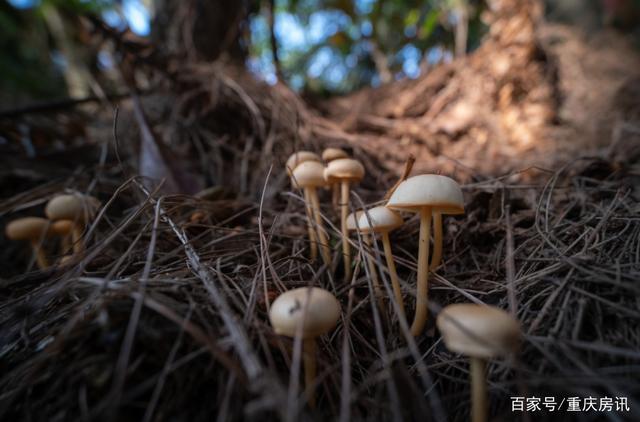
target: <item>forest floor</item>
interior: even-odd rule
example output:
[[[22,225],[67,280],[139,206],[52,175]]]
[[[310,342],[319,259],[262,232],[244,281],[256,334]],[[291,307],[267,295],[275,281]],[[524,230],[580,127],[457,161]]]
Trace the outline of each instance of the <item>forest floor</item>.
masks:
[[[534,26],[530,16],[515,13],[494,18],[493,31],[474,54],[435,68],[424,77],[309,105],[281,84],[270,88],[242,70],[217,64],[167,62],[165,73],[148,63],[134,62],[149,77],[151,89],[120,102],[118,113],[96,102],[1,116],[0,225],[22,215],[41,215],[48,199],[62,191],[80,191],[98,197],[104,206],[85,232],[86,252],[65,265],[37,271],[25,246],[0,237],[0,420],[60,420],[117,418],[127,420],[283,419],[410,420],[432,415],[435,420],[469,420],[468,365],[463,357],[446,350],[432,322],[443,305],[458,302],[486,303],[513,311],[523,325],[523,343],[518,358],[491,362],[488,369],[491,414],[498,420],[514,420],[510,396],[569,398],[628,397],[629,412],[568,414],[565,406],[554,420],[638,420],[640,413],[640,57],[624,38],[610,32],[586,35],[559,25]],[[425,334],[414,338],[399,326],[392,305],[381,312],[370,299],[371,279],[359,264],[351,285],[342,281],[338,220],[325,191],[321,198],[334,252],[331,269],[309,260],[304,201],[290,186],[282,163],[295,149],[317,150],[339,144],[364,163],[368,175],[352,194],[352,209],[377,204],[399,176],[410,154],[416,158],[414,173],[435,172],[449,175],[463,183],[465,215],[445,219],[445,262],[431,274],[430,317]],[[309,409],[299,388],[300,344],[275,335],[266,316],[267,303],[283,291],[310,284],[326,287],[336,295],[344,309],[338,327],[318,343],[317,408]],[[415,295],[418,221],[412,217],[391,236],[409,315]],[[384,268],[378,244],[372,249],[356,241],[356,265],[369,254]],[[152,175],[159,167],[166,179],[162,186],[135,175]],[[54,261],[62,256],[58,242],[43,245]],[[204,186],[217,186],[206,198],[190,195]],[[140,157],[155,153],[158,158],[151,167]],[[532,421],[555,416],[541,409]],[[392,292],[385,271],[380,271],[384,288]]]

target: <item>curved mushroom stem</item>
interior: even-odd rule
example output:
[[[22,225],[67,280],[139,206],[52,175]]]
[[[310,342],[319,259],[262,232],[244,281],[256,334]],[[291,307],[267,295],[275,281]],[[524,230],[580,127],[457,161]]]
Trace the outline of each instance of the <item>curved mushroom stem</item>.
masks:
[[[472,405],[472,422],[486,422],[487,418],[487,401],[486,378],[486,363],[484,359],[475,357],[471,357],[470,360],[471,385]]]
[[[429,264],[428,260],[429,254],[429,249],[431,218],[432,213],[431,208],[424,207],[420,211],[420,231],[419,244],[418,267],[417,287],[416,308],[414,319],[411,328],[411,332],[414,337],[419,335],[423,330],[426,323],[428,312],[428,282]]]
[[[389,270],[389,274],[395,297],[400,309],[400,318],[405,318],[405,313],[403,299],[401,289],[399,282],[391,248],[388,231],[384,231],[382,234],[382,238],[387,266]]]
[[[442,218],[442,213],[435,211],[437,212],[433,212],[434,238],[434,248],[431,262],[430,266],[430,270],[433,270],[439,266],[441,262],[442,258],[443,237]]]
[[[46,269],[49,265],[48,261],[41,247],[39,240],[32,240],[31,245],[36,259],[36,263],[39,269]]]
[[[372,281],[374,292],[375,297],[378,303],[380,310],[384,313],[384,305],[382,292],[376,268],[373,257],[367,253],[366,259],[369,270],[370,276]],[[363,233],[362,235],[366,245],[371,249],[372,242],[375,238],[373,232],[370,236]]]
[[[340,207],[340,196],[341,192],[340,191],[341,189],[339,184],[338,183],[334,183],[331,187],[332,191],[332,205],[334,209],[337,213]]]
[[[324,262],[330,269],[331,265],[331,255],[329,245],[325,231],[322,219],[317,191],[315,187],[309,187],[308,189],[313,209],[314,216],[317,227],[317,231],[318,239],[320,244],[321,252]]]
[[[344,263],[344,276],[345,282],[349,281],[351,277],[351,264],[350,247],[347,227],[346,222],[348,214],[349,188],[349,182],[344,179],[341,183],[341,222],[342,244]]]
[[[316,402],[313,387],[315,380],[317,371],[316,352],[316,340],[313,338],[303,339],[303,357],[305,377],[305,390],[309,406],[314,409]]]
[[[85,249],[84,244],[83,236],[84,226],[76,222],[73,227],[72,233],[73,251],[74,255],[79,255],[83,253]]]
[[[304,195],[306,211],[307,215],[308,231],[310,246],[310,258],[312,262],[317,259],[318,249],[316,236],[312,221],[313,217],[313,212],[312,208],[311,201],[308,189],[304,189]]]

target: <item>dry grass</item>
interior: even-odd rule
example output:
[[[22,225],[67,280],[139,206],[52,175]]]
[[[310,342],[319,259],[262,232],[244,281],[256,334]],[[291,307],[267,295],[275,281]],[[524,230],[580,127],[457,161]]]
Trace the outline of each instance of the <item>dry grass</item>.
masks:
[[[182,196],[164,196],[149,191],[133,177],[108,196],[99,181],[94,187],[106,205],[86,234],[89,246],[85,256],[68,268],[23,272],[25,260],[17,260],[2,283],[2,367],[0,413],[3,420],[51,420],[98,419],[108,416],[134,420],[275,418],[408,419],[424,414],[449,420],[467,420],[469,409],[468,368],[465,359],[446,350],[433,326],[434,314],[447,303],[475,301],[514,310],[523,324],[525,337],[519,361],[494,361],[489,368],[491,413],[511,420],[509,396],[628,396],[633,414],[638,415],[640,340],[639,328],[640,224],[638,217],[637,174],[597,158],[578,160],[555,173],[531,169],[545,185],[514,183],[515,174],[465,185],[467,215],[445,220],[445,263],[432,275],[429,327],[424,335],[414,340],[404,325],[399,328],[392,303],[383,314],[370,301],[372,287],[363,265],[353,278],[354,294],[341,280],[339,264],[335,273],[308,259],[302,199],[273,174],[264,173],[264,191],[279,191],[268,203],[232,200],[204,201]],[[336,294],[344,308],[338,328],[319,342],[318,409],[307,409],[295,374],[301,373],[299,344],[274,335],[266,316],[266,303],[283,290],[303,285],[323,286]],[[413,219],[392,235],[406,301],[413,303],[418,223]],[[3,202],[3,219],[22,202],[39,206],[57,189],[36,189]],[[364,186],[352,195],[352,207],[382,197],[385,191]],[[336,216],[328,204],[324,210],[332,233],[334,260],[340,257]],[[204,222],[191,224],[189,217],[194,209],[211,210]],[[360,261],[364,248],[359,239],[353,239]],[[18,246],[4,243],[12,255],[21,253]],[[383,268],[379,248],[371,252]],[[391,298],[388,277],[381,277]]]

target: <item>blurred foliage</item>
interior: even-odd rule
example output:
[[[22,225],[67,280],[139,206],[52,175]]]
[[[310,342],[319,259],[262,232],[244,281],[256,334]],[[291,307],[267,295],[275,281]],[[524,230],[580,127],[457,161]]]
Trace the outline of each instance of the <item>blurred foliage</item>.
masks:
[[[381,84],[386,72],[393,79],[418,76],[427,66],[450,57],[453,50],[455,25],[459,23],[457,12],[463,9],[469,17],[468,47],[472,49],[477,45],[484,30],[479,18],[484,2],[469,0],[282,0],[276,1],[275,28],[281,73],[286,82],[294,88],[319,93],[337,93],[348,92],[363,86]],[[275,75],[270,42],[270,31],[263,7],[262,12],[252,18],[251,66],[262,73]]]
[[[479,19],[487,4],[482,0],[249,0],[245,5],[249,30],[240,33],[249,49],[248,67],[271,83],[277,80],[277,74],[294,89],[316,95],[327,95],[350,92],[362,87],[371,86],[406,77],[417,77],[439,62],[452,59],[455,48],[456,26],[464,24],[468,29],[464,45],[467,52],[477,47],[486,29]],[[66,59],[46,23],[45,13],[53,8],[62,14],[72,43],[81,43],[75,16],[88,13],[102,16],[109,24],[120,26],[146,19],[142,24],[148,28],[150,14],[167,4],[183,5],[169,0],[0,0],[0,103],[11,103],[21,98],[65,97],[65,81]],[[545,0],[549,17],[582,26],[588,31],[607,23],[640,36],[640,0]],[[149,12],[145,17],[128,15],[127,7],[134,3]],[[91,52],[90,69],[97,70],[98,52]],[[272,30],[277,48],[277,64],[272,49]],[[229,18],[230,26],[238,20]],[[191,0],[204,2],[215,0]],[[272,9],[274,19],[270,19]]]

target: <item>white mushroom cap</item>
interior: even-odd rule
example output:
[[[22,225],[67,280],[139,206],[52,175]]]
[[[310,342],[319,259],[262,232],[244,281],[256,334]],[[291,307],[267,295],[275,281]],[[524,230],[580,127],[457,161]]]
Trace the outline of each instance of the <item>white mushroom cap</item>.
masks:
[[[346,151],[343,150],[339,148],[330,147],[325,149],[322,154],[322,159],[326,162],[330,162],[334,160],[344,158],[348,158],[349,156]]]
[[[314,287],[304,287],[288,291],[282,294],[272,303],[269,314],[269,318],[276,334],[294,337],[299,324],[302,324],[302,338],[315,338],[328,332],[336,326],[341,310],[340,304],[333,294],[323,289]]]
[[[321,157],[317,154],[310,151],[299,151],[292,154],[287,160],[285,166],[288,176],[296,169],[296,167],[305,162],[309,161],[313,161],[322,162]]]
[[[45,208],[45,213],[50,220],[66,220],[79,221],[83,222],[94,216],[97,210],[100,206],[99,200],[91,196],[78,194],[63,194],[52,198],[47,204]]]
[[[324,178],[324,167],[322,163],[315,161],[306,161],[296,167],[292,174],[292,186],[303,188],[325,186],[326,182]]]
[[[403,221],[402,217],[394,211],[384,206],[379,206],[368,210],[367,212],[361,211],[356,212],[357,220],[357,226],[360,231],[365,233],[390,231],[402,225]],[[346,225],[348,230],[356,230],[356,218],[353,213],[348,216]]]
[[[38,240],[43,234],[48,235],[49,225],[49,220],[38,217],[26,217],[14,220],[7,224],[5,231],[7,238],[14,240]]]
[[[324,172],[324,177],[327,182],[334,183],[339,180],[359,181],[365,176],[365,170],[363,165],[359,161],[348,158],[341,158],[329,162]]]
[[[443,214],[464,214],[464,204],[463,195],[460,187],[457,182],[450,178],[445,176],[430,174],[425,174],[412,177],[401,183],[393,193],[386,206],[393,209],[404,211],[418,212],[422,207],[431,207],[435,210]]]
[[[506,312],[496,307],[467,303],[449,305],[442,310],[438,316],[436,324],[448,349],[468,356],[488,359],[497,356],[507,354],[517,349],[521,337],[520,323]]]

